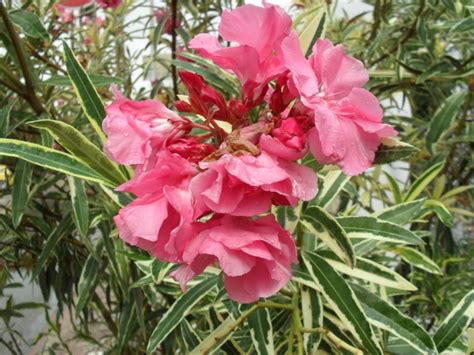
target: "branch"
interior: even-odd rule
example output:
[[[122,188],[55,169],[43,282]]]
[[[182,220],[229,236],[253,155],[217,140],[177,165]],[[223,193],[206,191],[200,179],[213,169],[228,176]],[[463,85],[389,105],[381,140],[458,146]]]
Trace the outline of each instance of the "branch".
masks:
[[[171,2],[172,18],[171,17],[172,23],[172,41],[171,45],[172,55],[172,59],[175,60],[176,58],[176,35],[177,13],[177,4],[178,0],[172,0]],[[173,63],[171,69],[172,73],[173,87],[173,92],[176,99],[178,98],[178,87],[177,72],[176,67]]]
[[[12,41],[13,46],[19,62],[21,70],[23,74],[25,81],[26,91],[24,97],[29,103],[37,115],[39,115],[46,111],[36,95],[33,81],[31,73],[27,64],[26,58],[21,46],[21,41],[18,35],[15,30],[13,25],[9,18],[7,9],[4,6],[2,0],[0,0],[0,16],[4,23],[7,30],[9,36]]]

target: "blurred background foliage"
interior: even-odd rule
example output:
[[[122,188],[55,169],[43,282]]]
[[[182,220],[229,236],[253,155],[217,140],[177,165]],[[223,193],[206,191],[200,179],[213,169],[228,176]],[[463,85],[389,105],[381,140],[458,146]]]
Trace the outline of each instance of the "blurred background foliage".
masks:
[[[367,0],[369,10],[355,17],[334,16],[330,0],[326,37],[346,46],[347,51],[364,62],[371,72],[370,89],[380,98],[388,121],[400,131],[400,139],[420,149],[408,161],[373,167],[369,173],[349,179],[327,209],[340,216],[367,215],[404,203],[408,215],[399,221],[427,243],[411,248],[366,242],[355,245],[358,254],[394,269],[419,289],[415,292],[386,291],[400,310],[416,320],[432,335],[455,305],[474,287],[473,196],[474,92],[474,4],[469,0]],[[145,253],[125,245],[117,236],[112,219],[119,209],[118,197],[108,188],[40,168],[24,161],[2,156],[0,160],[0,296],[2,300],[0,342],[6,351],[19,354],[31,347],[47,352],[74,352],[72,338],[90,347],[116,353],[144,353],[151,334],[159,319],[180,294],[178,286],[166,277],[171,266],[152,259]],[[54,1],[29,0],[22,3],[2,0],[0,28],[0,138],[12,138],[64,150],[63,145],[53,141],[54,133],[28,124],[39,119],[50,118],[66,122],[97,143],[101,141],[90,125],[72,88],[64,63],[62,39],[69,44],[106,103],[111,99],[109,85],[116,82],[132,99],[157,98],[171,106],[176,94],[185,94],[175,73],[181,69],[195,71],[229,95],[234,82],[208,63],[199,61],[191,54],[184,54],[187,42],[198,32],[216,32],[219,17],[223,10],[241,5],[243,1],[221,0],[181,0],[153,5],[144,1],[127,1],[116,11],[98,11],[94,4],[75,11],[73,23],[64,23],[54,8]],[[200,307],[161,344],[162,353],[173,353],[177,346],[184,352],[221,323],[227,309]],[[42,309],[47,325],[37,331],[35,340],[27,339],[15,328],[16,320],[31,309]],[[40,286],[43,302],[17,302],[11,292],[31,282]],[[237,331],[221,348],[226,353],[240,353],[236,346],[252,353],[245,345],[249,334]],[[290,326],[284,309],[272,313],[274,328],[286,334]],[[294,1],[289,12],[296,17],[318,4],[318,0]],[[387,342],[384,350],[390,353],[413,353],[399,344]],[[347,352],[328,345],[321,348],[330,352]],[[223,296],[214,293],[206,296],[208,302]],[[166,14],[160,18],[152,13],[158,8]],[[283,342],[276,351],[284,353],[287,346]],[[172,32],[173,13],[178,27]],[[331,329],[338,328],[336,323],[326,325]],[[341,330],[340,338],[350,342]],[[459,342],[458,349],[468,349]]]

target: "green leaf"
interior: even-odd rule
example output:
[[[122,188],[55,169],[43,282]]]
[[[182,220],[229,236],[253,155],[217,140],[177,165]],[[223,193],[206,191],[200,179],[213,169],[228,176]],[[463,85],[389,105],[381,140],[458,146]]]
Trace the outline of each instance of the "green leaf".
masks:
[[[354,284],[349,284],[362,304],[364,311],[369,319],[369,322],[374,326],[389,332],[395,336],[403,340],[421,353],[437,353],[436,347],[432,339],[423,327],[419,326],[415,321],[401,313],[397,308],[361,286]]]
[[[462,299],[450,313],[438,329],[433,338],[438,350],[440,353],[449,348],[449,347],[456,339],[460,337],[471,322],[474,316],[474,291],[471,291]]]
[[[323,208],[327,207],[343,188],[350,178],[342,173],[342,171],[337,170],[328,172],[322,179],[322,187],[320,188],[315,200],[310,203],[310,205],[317,205]]]
[[[410,202],[406,202],[384,209],[372,215],[380,220],[385,220],[397,224],[402,225],[407,224],[411,222],[417,218],[420,214],[422,207],[424,203],[425,199],[419,199]]]
[[[79,179],[74,177],[68,176],[69,187],[70,191],[73,213],[74,221],[82,237],[86,237],[88,235],[89,223],[89,216],[88,201],[85,189],[84,182]]]
[[[301,222],[305,228],[319,238],[345,263],[352,267],[355,265],[355,254],[349,238],[344,230],[334,217],[333,217],[323,209],[317,206],[311,206],[305,210],[303,218]]]
[[[424,243],[422,239],[412,232],[391,222],[385,221],[372,217],[360,216],[362,217],[341,217],[337,218],[338,223],[341,225],[351,238],[370,239],[384,242],[419,245]]]
[[[10,118],[11,111],[15,103],[16,102],[12,101],[5,106],[0,110],[0,138],[6,138],[8,134],[9,130],[9,126]]]
[[[324,297],[328,303],[344,323],[347,328],[354,336],[359,343],[367,350],[369,354],[383,354],[372,329],[367,319],[357,298],[352,290],[342,277],[328,264],[326,260],[316,254],[308,251],[303,258],[304,262],[308,269],[316,284],[320,286]]]
[[[183,337],[183,340],[188,350],[193,349],[198,346],[201,341],[201,339],[193,328],[185,318],[181,323],[181,333]]]
[[[275,353],[273,337],[273,333],[271,319],[269,310],[265,308],[260,308],[250,314],[248,318],[248,322],[250,330],[251,337],[253,342],[256,353],[260,355],[265,354],[271,355]]]
[[[61,239],[72,232],[74,228],[74,225],[70,213],[67,216],[63,218],[52,232],[44,245],[40,255],[37,261],[34,269],[32,275],[32,279],[35,279],[38,275],[56,246]]]
[[[161,318],[158,324],[150,337],[147,348],[147,354],[153,353],[156,349],[166,337],[170,333],[174,330],[195,305],[211,291],[212,291],[217,283],[217,277],[213,277],[205,280],[200,283],[181,295],[173,304]]]
[[[102,122],[106,115],[103,103],[89,77],[84,69],[76,59],[73,52],[65,41],[63,41],[64,54],[64,58],[68,74],[81,105],[90,123],[99,136],[103,143],[105,140],[105,136],[101,128]]]
[[[188,355],[197,355],[208,354],[209,350],[217,348],[226,342],[226,340],[230,337],[232,330],[236,327],[236,322],[231,314],[216,328],[196,347]]]
[[[32,168],[31,164],[23,160],[18,160],[15,170],[14,181],[12,191],[12,222],[14,227],[16,228],[19,226],[28,202],[28,198],[32,176]]]
[[[441,202],[436,200],[432,200],[430,199],[425,202],[425,206],[433,210],[436,214],[443,224],[451,228],[453,225],[453,216],[446,206]]]
[[[431,122],[426,138],[426,142],[428,150],[432,153],[432,145],[437,142],[445,130],[448,129],[454,119],[462,108],[462,104],[466,96],[467,92],[463,91],[464,92],[457,92],[448,97],[442,104],[435,113],[433,117],[430,122]]]
[[[33,38],[42,39],[49,39],[49,35],[47,31],[41,21],[39,17],[35,14],[31,12],[25,10],[16,10],[9,13],[9,16],[13,22],[19,26],[26,35]]]
[[[117,343],[117,354],[123,354],[123,350],[126,345],[132,334],[133,326],[135,325],[137,318],[135,314],[136,310],[135,303],[129,300],[122,309],[122,313],[120,314],[120,318],[118,330]]]
[[[314,9],[310,11],[305,15],[305,19],[304,24],[300,32],[299,37],[301,48],[306,57],[307,57],[312,53],[312,49],[318,38],[323,38],[326,30],[327,24],[327,7],[323,5],[316,5]]]
[[[392,138],[383,138],[379,147],[375,155],[374,164],[384,164],[389,163],[406,158],[419,151],[419,149],[407,143],[402,142]]]
[[[442,271],[436,263],[424,254],[415,249],[406,247],[397,247],[389,249],[398,254],[404,260],[408,263],[416,267],[431,273],[441,275]]]
[[[303,326],[304,328],[313,329],[319,328],[323,326],[323,305],[319,293],[313,289],[303,286],[301,290],[301,310]],[[314,354],[322,338],[322,333],[303,333],[303,339],[304,345],[307,354]]]
[[[88,165],[107,180],[119,185],[127,180],[116,164],[111,161],[103,152],[78,130],[72,126],[60,121],[52,120],[39,120],[28,123],[33,127],[44,130],[50,133],[55,140],[69,152],[74,156]]]
[[[343,263],[341,263],[335,255],[329,251],[318,251],[318,255],[322,257],[337,271],[355,278],[358,278],[366,282],[369,282],[396,289],[410,291],[414,291],[418,289],[411,283],[389,268],[368,259],[357,257],[356,268],[350,268]]]
[[[407,193],[404,200],[405,202],[409,202],[415,200],[426,188],[433,180],[442,170],[444,166],[444,162],[440,162],[433,165],[428,169],[419,177],[414,181]]]
[[[78,317],[86,305],[94,291],[99,279],[101,266],[101,260],[99,259],[101,256],[103,248],[103,242],[101,238],[98,243],[95,250],[95,254],[90,254],[87,259],[84,265],[79,279],[78,286],[78,297],[76,305],[76,314]]]
[[[108,186],[114,187],[115,185],[102,177],[88,166],[78,159],[72,156],[62,152],[36,144],[18,140],[10,139],[0,139],[0,156],[9,156],[25,160],[31,163],[63,173],[81,178],[87,180],[104,184]]]
[[[112,84],[119,84],[122,82],[119,78],[110,76],[98,75],[90,74],[89,77],[93,86],[98,87],[108,87]],[[54,86],[72,86],[73,84],[68,76],[55,75],[46,80],[41,82],[43,85]]]
[[[384,171],[383,173],[387,179],[392,191],[395,203],[397,203],[397,204],[402,202],[402,195],[398,184],[394,177],[392,177],[389,173]]]

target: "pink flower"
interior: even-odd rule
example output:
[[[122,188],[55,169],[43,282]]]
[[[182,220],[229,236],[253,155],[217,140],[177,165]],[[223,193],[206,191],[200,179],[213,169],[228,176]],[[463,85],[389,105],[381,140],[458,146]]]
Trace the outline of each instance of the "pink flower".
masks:
[[[119,231],[120,237],[127,242],[148,251],[162,260],[175,262],[180,261],[185,243],[179,238],[186,238],[188,229],[193,221],[205,212],[195,201],[188,187],[191,177],[197,173],[195,166],[180,156],[164,150],[158,152],[155,168],[137,175],[133,179],[119,187],[118,191],[134,193],[138,198],[127,206],[121,209],[114,219]]]
[[[259,147],[266,152],[283,159],[292,160],[297,160],[303,158],[307,152],[307,137],[304,128],[306,117],[303,116],[299,118],[291,117],[281,120],[278,126],[272,130],[271,135],[262,135],[260,138]]]
[[[75,8],[90,4],[94,0],[61,0],[60,3],[61,4],[67,7],[70,7]]]
[[[66,9],[62,4],[56,3],[53,7],[54,10],[59,17],[60,22],[63,24],[70,24],[74,22],[75,17],[73,11],[69,10]]]
[[[248,155],[236,156],[226,153],[217,160],[210,162],[201,162],[199,165],[204,171],[192,179],[190,186],[194,196],[211,210],[218,213],[223,213],[238,216],[251,216],[266,212],[270,209],[272,201],[282,204],[295,205],[298,200],[311,200],[315,196],[317,188],[317,178],[312,169],[292,162],[276,159],[263,151],[259,156]]]
[[[180,138],[176,140],[168,146],[168,150],[173,153],[175,153],[193,163],[198,163],[206,157],[213,153],[216,149],[213,145],[206,143],[200,142],[197,138],[193,137],[186,137],[184,138]]]
[[[122,4],[122,0],[97,0],[97,4],[101,7],[105,9],[109,9],[110,8],[115,10],[117,8]]]
[[[155,19],[158,24],[162,19],[166,17],[167,18],[163,28],[164,32],[168,34],[172,34],[173,30],[172,20],[170,11],[169,10],[157,9],[154,13]],[[179,18],[176,18],[175,30],[181,26],[181,22]]]
[[[188,242],[183,255],[184,264],[171,275],[179,282],[184,290],[187,282],[197,275],[203,272],[206,267],[217,262],[223,271],[224,275],[224,283],[230,298],[238,302],[245,303],[257,302],[261,297],[269,297],[276,293],[287,284],[291,277],[291,263],[297,263],[296,248],[291,235],[278,224],[272,214],[254,220],[242,217],[220,216],[215,216],[208,222],[199,226],[196,235]]]
[[[188,90],[189,98],[189,103],[183,101],[179,101],[175,104],[179,110],[183,112],[189,112],[204,116],[205,117],[212,117],[216,119],[225,120],[227,115],[226,101],[222,94],[207,84],[201,76],[187,71],[180,71],[179,76]]]
[[[181,125],[185,123],[184,119],[168,109],[160,102],[156,100],[134,101],[127,99],[114,87],[115,101],[106,109],[107,115],[103,123],[104,132],[108,135],[108,139],[105,148],[110,157],[121,164],[135,165],[144,164],[152,154],[170,135],[174,131]]]
[[[313,49],[313,53],[307,61],[301,50],[296,33],[292,32],[288,38],[284,40],[282,45],[285,63],[286,67],[290,70],[294,85],[301,96],[301,102],[313,111],[315,127],[310,131],[309,136],[310,149],[317,160],[323,164],[338,164],[347,175],[356,175],[363,172],[371,166],[377,149],[382,138],[397,135],[396,131],[391,126],[382,123],[383,112],[375,96],[361,87],[368,81],[368,74],[362,63],[354,58],[345,55],[343,45],[334,46],[329,40],[318,40]]]
[[[257,105],[262,102],[270,81],[285,70],[280,53],[282,40],[287,36],[291,28],[291,18],[278,6],[264,3],[264,7],[249,5],[242,6],[232,11],[225,10],[218,30],[224,40],[239,43],[237,47],[222,47],[215,36],[208,34],[200,34],[190,41],[189,46],[204,57],[211,59],[218,65],[225,69],[230,70],[238,76],[243,85],[243,91],[242,96],[245,102],[249,107]]]
[[[84,36],[84,42],[83,40],[84,45],[88,46],[92,44],[92,38],[90,36],[86,36],[85,38]]]

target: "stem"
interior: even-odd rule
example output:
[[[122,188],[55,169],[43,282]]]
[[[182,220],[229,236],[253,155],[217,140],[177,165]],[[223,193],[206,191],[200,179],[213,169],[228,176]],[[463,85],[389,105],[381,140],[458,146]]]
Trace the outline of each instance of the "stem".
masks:
[[[171,3],[172,19],[171,17],[172,23],[172,40],[171,45],[172,55],[172,59],[175,60],[176,58],[176,35],[177,13],[177,4],[178,0],[172,0]],[[171,69],[172,73],[173,87],[173,92],[176,99],[178,98],[178,88],[177,71],[176,66],[172,63]]]
[[[359,355],[363,355],[363,351],[359,349],[352,346],[336,336],[335,334],[328,330],[324,328],[300,328],[300,332],[305,333],[314,333],[323,334],[323,336],[327,337],[336,347],[337,348],[346,350],[353,354]]]
[[[7,9],[4,6],[2,0],[0,0],[0,17],[2,18],[8,33],[11,40],[19,62],[21,70],[23,74],[25,80],[26,92],[24,96],[31,106],[37,115],[39,115],[46,111],[36,95],[34,87],[33,79],[31,73],[27,64],[26,58],[21,46],[21,41],[18,35],[15,30],[13,25],[9,18]]]

